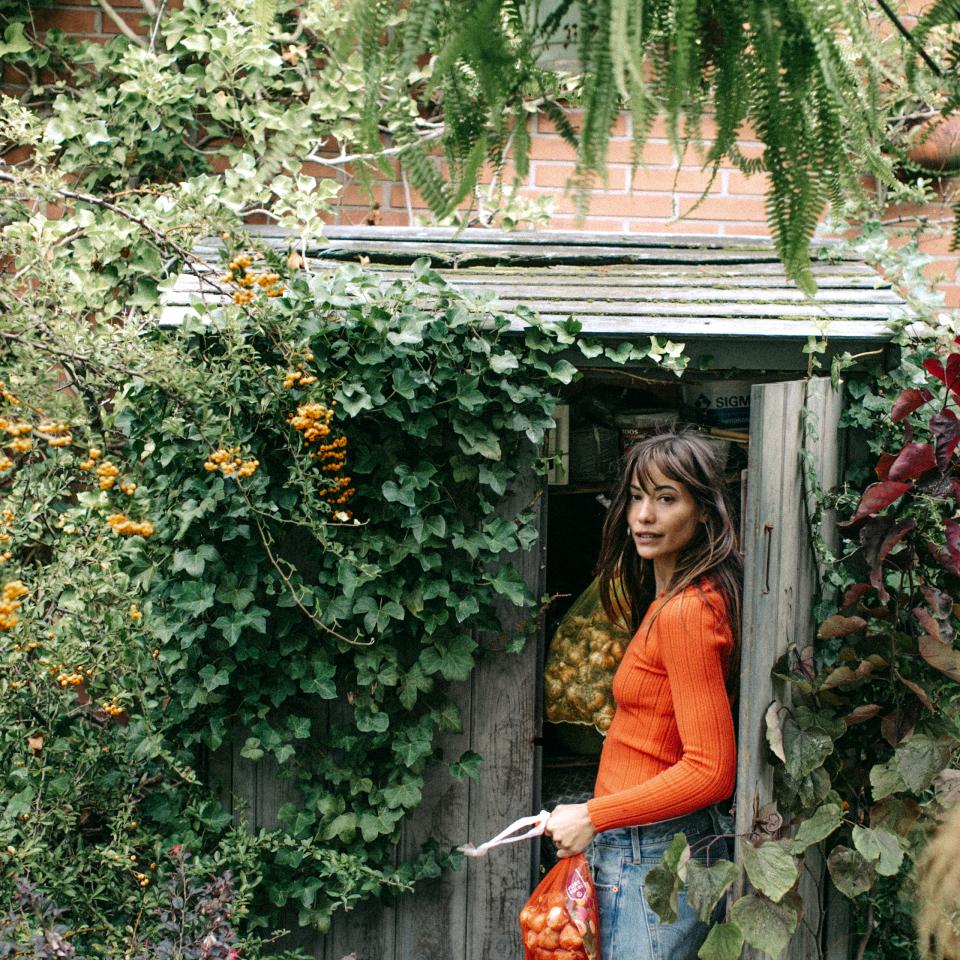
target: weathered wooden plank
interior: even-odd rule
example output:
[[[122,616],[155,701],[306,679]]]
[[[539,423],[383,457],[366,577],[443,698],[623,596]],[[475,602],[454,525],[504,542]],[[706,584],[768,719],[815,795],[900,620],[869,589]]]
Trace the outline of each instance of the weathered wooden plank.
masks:
[[[667,317],[660,315],[623,317],[604,315],[581,317],[582,333],[614,337],[668,336],[679,339],[691,337],[737,337],[745,339],[773,339],[780,338],[805,341],[810,335],[819,338],[824,334],[824,324],[801,318],[796,320],[750,318],[704,317]],[[882,321],[855,320],[851,321],[834,321],[826,324],[826,334],[851,340],[876,341],[888,342],[891,334],[888,325]],[[569,314],[541,315],[544,321],[563,321]],[[510,325],[511,330],[521,332],[526,327],[520,320],[513,320]]]
[[[582,330],[584,334],[615,338],[642,338],[654,336],[686,340],[692,339],[737,338],[743,340],[764,341],[788,340],[801,343],[811,336],[819,338],[824,335],[824,324],[801,318],[796,320],[716,317],[665,317],[661,315],[634,316],[630,317],[602,315],[582,317]],[[850,343],[863,342],[866,346],[890,341],[890,329],[885,321],[849,320],[829,322],[826,326],[826,334],[832,338],[841,338]],[[197,316],[192,306],[171,305],[165,307],[159,324],[165,327],[174,327],[183,323],[186,318]],[[562,322],[569,314],[544,314],[542,320]],[[508,329],[521,333],[526,326],[521,320],[513,320]]]
[[[834,304],[870,306],[879,315],[887,315],[890,305],[902,305],[902,300],[891,289],[870,289],[863,287],[821,287],[812,298],[789,286],[772,286],[761,278],[744,278],[736,284],[718,285],[716,280],[704,278],[698,283],[672,283],[650,284],[640,277],[606,278],[586,276],[561,282],[548,276],[537,281],[516,273],[477,277],[469,269],[458,272],[446,271],[443,275],[453,285],[464,292],[495,293],[498,303],[523,302],[539,310],[538,302],[550,303],[574,311],[590,308],[580,305],[610,302],[668,304],[690,302],[710,304],[725,303],[744,305],[754,304],[775,306],[797,304],[810,308],[821,306],[829,311]],[[229,289],[204,277],[184,275],[171,295],[171,302],[187,302],[186,295],[229,295]],[[388,271],[376,268],[384,288],[395,282],[407,282],[409,270]]]
[[[466,953],[469,870],[468,863],[463,870],[446,873],[438,879],[422,882],[413,893],[400,899],[397,908],[396,960],[409,957],[437,957],[462,958]],[[444,764],[433,768],[427,773],[423,792],[424,802],[404,826],[401,845],[402,859],[413,859],[425,841],[432,839],[444,850],[469,840],[469,788],[467,783],[453,780]],[[439,744],[445,761],[457,760],[470,747],[471,687],[469,683],[457,684],[451,693],[464,721],[463,733],[444,735]]]
[[[663,298],[638,292],[632,297],[625,292],[606,288],[590,298],[565,296],[550,290],[535,292],[528,298],[501,290],[493,303],[498,310],[511,311],[521,304],[543,316],[560,314],[564,316],[571,315],[584,320],[593,317],[639,317],[653,315],[668,317],[726,317],[792,319],[802,318],[833,322],[861,319],[873,319],[886,322],[900,315],[901,307],[892,301],[805,301],[801,299],[778,298],[773,291],[757,292],[755,297],[747,299],[740,295],[730,295],[720,291],[708,296],[698,291]],[[171,304],[190,303],[193,297],[208,303],[229,302],[229,294],[195,289],[191,294],[185,284],[170,300]],[[468,291],[470,285],[456,284],[460,289]]]
[[[539,775],[538,756],[534,743],[536,731],[537,643],[528,643],[522,653],[513,657],[498,652],[483,661],[472,677],[471,741],[474,749],[485,758],[479,783],[470,784],[469,836],[483,839],[493,835],[516,818],[534,812],[535,782]],[[535,847],[520,842],[497,850],[495,854],[468,864],[469,904],[466,941],[467,949],[464,960],[486,960],[519,957],[522,953],[517,916],[533,887]],[[537,596],[541,595],[544,557],[536,548],[516,558],[521,574]],[[538,504],[543,486],[531,475],[518,484],[508,508],[534,500]],[[507,623],[519,626],[515,609],[506,610]]]
[[[338,226],[332,225],[325,228],[324,235],[328,240],[353,239],[380,239],[387,235],[394,242],[400,244],[454,239],[464,244],[489,245],[492,240],[516,246],[530,245],[541,246],[548,240],[553,244],[581,246],[617,244],[632,247],[650,247],[666,249],[715,248],[737,248],[766,252],[772,249],[772,241],[761,237],[727,237],[689,235],[590,233],[579,231],[518,231],[506,232],[481,228],[458,229],[442,227],[414,227]],[[272,225],[250,225],[249,232],[265,237],[275,237],[287,244],[300,238],[296,231]],[[847,253],[831,241],[818,241],[818,248],[826,250],[836,259],[857,259],[854,255]]]
[[[536,247],[524,248],[503,243],[467,246],[455,242],[427,241],[415,246],[406,246],[392,240],[356,240],[343,238],[310,254],[322,260],[353,259],[358,252],[384,262],[407,262],[420,257],[428,257],[436,262],[462,265],[488,263],[521,263],[531,260],[541,263],[557,262],[602,264],[608,262],[631,263],[688,263],[719,264],[765,262],[774,263],[778,260],[774,251],[760,251],[713,248],[683,248],[677,249],[610,246],[563,246],[545,242]]]
[[[774,815],[773,769],[767,762],[764,715],[774,697],[789,706],[789,690],[774,685],[770,672],[777,659],[791,648],[799,651],[808,646],[813,636],[812,605],[816,579],[807,513],[807,497],[800,455],[805,441],[821,483],[829,487],[836,483],[837,455],[825,447],[835,444],[840,401],[826,379],[754,386],[751,403],[751,439],[744,546],[746,559],[736,824],[737,850],[749,838],[780,829]],[[793,960],[820,955],[817,939],[822,928],[822,870],[815,855],[799,889],[806,908],[805,924],[786,953]],[[820,426],[818,438],[803,437],[803,416],[813,417]]]

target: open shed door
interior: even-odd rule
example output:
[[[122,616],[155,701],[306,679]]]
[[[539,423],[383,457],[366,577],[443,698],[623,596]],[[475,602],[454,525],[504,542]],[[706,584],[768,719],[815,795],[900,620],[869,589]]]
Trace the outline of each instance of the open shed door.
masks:
[[[804,476],[804,458],[823,489],[830,489],[839,481],[840,461],[838,423],[843,399],[826,377],[808,380],[759,385],[752,387],[750,443],[743,525],[745,566],[739,718],[738,773],[736,800],[736,855],[739,863],[741,843],[753,835],[777,834],[780,824],[773,803],[773,768],[768,764],[764,714],[774,698],[789,704],[789,691],[770,677],[775,662],[790,649],[801,650],[813,641],[812,609],[818,575],[807,514],[812,506]],[[800,931],[783,954],[784,960],[846,960],[848,953],[847,923],[840,901],[829,895],[830,884],[815,850],[811,849],[800,891],[805,908]],[[824,533],[829,544],[837,535],[832,519]],[[764,955],[748,949],[743,956],[753,960]],[[835,908],[826,911],[828,899]]]

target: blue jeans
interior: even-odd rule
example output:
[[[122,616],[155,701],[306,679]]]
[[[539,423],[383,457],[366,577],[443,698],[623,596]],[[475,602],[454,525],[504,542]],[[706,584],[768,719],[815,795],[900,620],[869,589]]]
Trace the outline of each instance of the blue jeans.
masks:
[[[651,869],[662,861],[662,856],[677,832],[684,832],[691,847],[691,858],[706,864],[728,857],[728,844],[724,838],[718,838],[714,818],[709,808],[688,815],[644,826],[614,829],[598,834],[585,852],[593,872],[600,916],[600,955],[603,960],[694,960],[709,931],[709,926],[701,921],[687,901],[685,889],[680,891],[678,899],[678,918],[673,924],[664,924],[648,904],[644,895],[644,882]],[[715,923],[722,913],[722,900],[713,919]]]

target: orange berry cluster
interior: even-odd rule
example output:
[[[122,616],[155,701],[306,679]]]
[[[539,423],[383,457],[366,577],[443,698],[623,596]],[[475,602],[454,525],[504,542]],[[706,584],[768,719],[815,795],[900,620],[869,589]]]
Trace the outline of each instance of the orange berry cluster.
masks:
[[[5,381],[0,380],[0,396],[4,401],[13,405],[18,405],[21,403],[20,399],[10,392]]]
[[[233,295],[233,302],[243,305],[252,302],[255,297],[255,288],[259,287],[267,297],[273,298],[281,296],[284,291],[280,275],[272,272],[258,272],[251,270],[253,261],[249,255],[244,253],[234,257],[227,265],[228,272],[218,278],[221,283],[234,285],[238,288]]]
[[[335,402],[330,406],[320,403],[312,403],[299,406],[296,414],[288,418],[288,422],[303,435],[305,444],[319,443],[318,447],[310,452],[310,458],[318,462],[321,472],[325,474],[330,486],[320,492],[319,496],[331,505],[345,505],[357,491],[351,485],[352,477],[338,475],[345,468],[348,442],[346,435],[322,443],[331,433],[331,422],[334,415]],[[346,520],[350,518],[349,513],[344,511]]]
[[[56,679],[61,687],[76,686],[84,682],[85,678],[82,672],[77,672],[67,673],[63,672],[59,673]]]
[[[204,469],[208,472],[220,471],[226,475],[234,475],[238,477],[250,477],[255,473],[261,463],[256,459],[249,459],[245,460],[239,457],[240,447],[235,447],[230,449],[220,448],[213,452],[204,463]]]
[[[29,452],[33,446],[33,441],[27,434],[31,432],[33,428],[29,423],[23,422],[15,422],[4,425],[4,430],[14,438],[6,445],[8,449],[18,454]]]
[[[0,592],[0,631],[9,631],[17,624],[18,618],[15,613],[21,608],[20,598],[26,596],[29,592],[21,580],[7,581]]]
[[[330,423],[334,415],[333,404],[329,407],[321,403],[315,402],[298,406],[296,414],[289,417],[287,422],[303,434],[304,441],[308,444],[317,442],[329,436],[331,430]]]
[[[99,479],[99,489],[106,490],[112,489],[119,474],[119,469],[111,461],[105,461],[96,467],[96,474]]]
[[[15,518],[14,513],[8,508],[4,508],[0,514],[0,543],[9,543],[11,539],[8,529],[12,524]],[[0,565],[9,561],[13,556],[13,552],[8,549],[0,553]]]
[[[318,378],[313,375],[309,375],[304,372],[302,365],[299,365],[299,369],[287,372],[283,384],[283,389],[289,389],[295,386],[304,387],[316,383]]]
[[[119,697],[114,696],[110,701],[101,704],[101,709],[111,717],[116,717],[125,712],[123,707],[118,704]]]
[[[141,621],[143,615],[136,604],[134,603],[129,606],[129,618],[135,622]]]
[[[46,440],[50,447],[63,447],[67,446],[73,442],[73,437],[70,431],[70,426],[68,423],[60,422],[44,419],[39,422],[36,427],[37,433]]]
[[[146,537],[151,536],[154,532],[154,526],[149,520],[135,521],[129,518],[123,513],[117,513],[107,516],[107,522],[113,532],[119,535],[136,535]]]

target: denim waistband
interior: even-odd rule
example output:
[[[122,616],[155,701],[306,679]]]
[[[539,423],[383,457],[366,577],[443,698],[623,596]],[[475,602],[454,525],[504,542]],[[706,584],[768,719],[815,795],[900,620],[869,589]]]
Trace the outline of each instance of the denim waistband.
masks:
[[[704,837],[713,835],[716,831],[711,808],[706,808],[685,815],[644,825],[616,828],[599,833],[594,841],[605,845],[632,848],[634,856],[638,858],[645,852],[661,852],[677,833],[683,832],[691,842]]]

